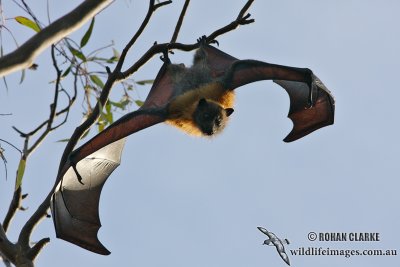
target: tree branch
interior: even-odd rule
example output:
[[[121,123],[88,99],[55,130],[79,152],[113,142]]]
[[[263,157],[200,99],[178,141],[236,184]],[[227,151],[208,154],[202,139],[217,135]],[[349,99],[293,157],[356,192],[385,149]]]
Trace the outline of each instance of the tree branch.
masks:
[[[178,35],[182,25],[183,20],[187,10],[188,6],[190,2],[190,0],[185,0],[184,6],[183,7],[179,18],[176,26],[172,37],[170,43],[175,43],[177,39]]]
[[[4,219],[3,224],[3,228],[6,233],[7,231],[11,221],[13,218],[16,212],[21,205],[22,200],[21,187],[20,187],[15,190],[13,196],[13,197],[10,203],[8,211]]]
[[[39,32],[14,51],[0,58],[0,77],[2,77],[13,72],[29,67],[37,56],[46,48],[62,39],[66,36],[80,28],[80,27],[113,1],[111,0],[87,0],[72,11],[54,22]]]
[[[8,260],[12,262],[15,262],[16,250],[16,248],[14,244],[13,244],[8,240],[5,232],[2,225],[0,223],[0,249],[2,256],[3,256]]]
[[[162,44],[155,44],[136,62],[132,66],[122,73],[122,77],[126,78],[134,73],[141,67],[145,64],[155,55],[163,52],[167,50],[175,49],[183,51],[191,51],[200,47],[198,43],[191,44],[171,43],[164,43]],[[250,14],[244,15],[255,0],[248,0],[244,7],[240,11],[236,19],[229,24],[215,31],[206,37],[206,42],[209,43],[214,40],[219,36],[224,34],[237,28],[241,25],[249,24],[254,22],[254,19],[249,19]]]
[[[30,250],[27,255],[29,260],[33,261],[41,251],[44,247],[44,246],[50,242],[50,238],[43,238],[34,245]]]

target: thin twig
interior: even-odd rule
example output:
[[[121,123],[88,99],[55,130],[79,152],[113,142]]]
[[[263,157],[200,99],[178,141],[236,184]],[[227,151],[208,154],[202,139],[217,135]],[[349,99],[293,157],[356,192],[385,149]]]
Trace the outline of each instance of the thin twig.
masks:
[[[54,94],[53,102],[50,106],[50,111],[49,118],[47,121],[47,126],[45,130],[39,137],[33,145],[27,150],[28,154],[28,155],[34,151],[41,143],[52,130],[52,125],[56,114],[57,104],[58,106],[59,93],[59,89],[61,78],[62,72],[58,67],[54,52],[55,48],[52,44],[51,53],[52,58],[54,69],[55,67],[57,77],[56,80]]]
[[[149,6],[148,11],[141,25],[135,34],[128,43],[123,50],[121,54],[118,62],[115,68],[114,73],[117,71],[117,72],[121,72],[122,66],[125,60],[125,58],[128,52],[137,40],[140,35],[141,35],[148,23],[153,13],[160,7],[172,3],[172,1],[168,1],[157,3],[159,4],[154,4],[155,0],[150,0],[149,2]]]
[[[15,149],[16,150],[22,155],[22,151],[14,145],[11,143],[5,140],[0,138],[0,141],[5,143],[9,145]]]
[[[176,26],[172,37],[170,43],[175,43],[176,41],[181,28],[183,21],[185,15],[189,4],[190,2],[190,0],[185,0],[184,6],[183,7],[179,18]]]
[[[126,78],[130,76],[151,59],[155,55],[162,52],[166,51],[166,49],[170,50],[175,49],[183,51],[191,51],[199,47],[199,43],[190,44],[172,43],[165,43],[161,44],[154,44],[139,60],[135,62],[132,66],[122,73],[122,77]],[[254,22],[254,19],[249,19],[250,14],[244,15],[248,9],[255,0],[249,0],[241,10],[239,14],[236,19],[229,24],[217,30],[212,33],[206,38],[206,42],[209,43],[217,38],[217,37],[235,29],[241,25],[249,24]]]

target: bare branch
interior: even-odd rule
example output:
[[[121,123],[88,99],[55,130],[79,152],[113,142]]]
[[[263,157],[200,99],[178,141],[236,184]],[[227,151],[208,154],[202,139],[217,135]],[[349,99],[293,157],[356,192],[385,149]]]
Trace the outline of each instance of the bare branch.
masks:
[[[147,25],[152,15],[159,7],[172,3],[172,1],[167,1],[159,3],[156,5],[154,4],[155,0],[150,0],[149,3],[149,7],[146,15],[141,25],[137,31],[128,43],[123,50],[121,54],[118,62],[117,65],[114,70],[114,73],[119,72],[121,72],[122,66],[125,60],[125,58],[127,54],[130,49],[134,44],[138,38],[142,33]]]
[[[128,69],[122,73],[122,77],[126,78],[134,73],[141,67],[146,63],[155,55],[164,51],[174,49],[185,51],[191,51],[199,47],[198,43],[193,44],[169,43],[164,43],[162,44],[155,44],[136,62]],[[217,30],[212,33],[206,38],[206,42],[209,43],[217,38],[217,37],[235,29],[241,25],[249,24],[254,22],[254,19],[249,19],[250,14],[244,15],[245,13],[254,1],[255,0],[249,0],[242,9],[236,19],[229,24]]]
[[[176,26],[172,37],[170,43],[175,43],[177,39],[180,29],[182,25],[183,20],[187,10],[188,6],[190,2],[190,0],[185,0],[184,6],[183,7],[179,18]]]
[[[30,259],[32,261],[36,258],[39,253],[40,253],[44,246],[50,242],[50,238],[44,238],[39,241],[32,247],[28,253],[28,259]]]
[[[0,223],[0,247],[1,255],[11,262],[15,262],[16,252],[16,246],[8,240],[5,232],[2,225]]]
[[[14,191],[13,197],[9,206],[8,212],[7,213],[4,219],[3,224],[3,228],[6,233],[7,231],[9,226],[11,222],[11,221],[15,215],[16,211],[20,208],[22,200],[21,191],[22,190],[20,186],[17,190]]]
[[[72,11],[54,22],[39,32],[14,51],[0,58],[0,77],[4,76],[8,74],[28,67],[32,64],[34,59],[45,49],[51,45],[59,41],[74,31],[78,29],[100,11],[111,3],[113,0],[87,0]]]
[[[11,143],[5,140],[0,138],[0,141],[5,143],[9,145],[19,152],[21,155],[22,153],[22,151],[14,145]]]
[[[51,53],[54,69],[55,67],[57,77],[56,79],[54,95],[53,103],[51,104],[50,105],[50,113],[49,118],[47,121],[47,126],[46,130],[42,133],[33,145],[28,149],[27,153],[28,155],[34,151],[52,130],[52,126],[54,119],[56,116],[56,111],[58,102],[59,94],[59,89],[61,78],[62,72],[58,67],[54,52],[56,46],[52,45]]]

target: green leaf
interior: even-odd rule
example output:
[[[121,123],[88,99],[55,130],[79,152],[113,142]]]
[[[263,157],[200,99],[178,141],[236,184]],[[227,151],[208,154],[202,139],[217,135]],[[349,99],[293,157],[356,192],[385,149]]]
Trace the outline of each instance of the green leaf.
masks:
[[[114,106],[120,109],[124,109],[124,105],[120,102],[116,102],[109,100],[108,101],[109,103]]]
[[[41,30],[37,23],[25,17],[21,16],[17,16],[16,18],[15,16],[15,20],[19,23],[25,26],[30,28],[36,32],[40,32]]]
[[[136,106],[137,104],[140,108],[144,103],[144,102],[140,100],[135,100]]]
[[[105,118],[109,124],[112,124],[113,122],[113,116],[111,108],[113,106],[108,102],[107,101],[106,108]]]
[[[63,79],[65,77],[70,73],[72,65],[70,65],[61,76]]]
[[[136,84],[141,85],[152,84],[154,83],[154,79],[150,79],[146,80],[136,81]]]
[[[113,52],[113,57],[115,57],[118,61],[120,57],[120,53],[114,48],[112,48]]]
[[[71,46],[68,47],[70,51],[73,55],[77,57],[83,61],[87,61],[86,58],[82,52],[76,49]]]
[[[107,63],[113,63],[118,61],[119,59],[120,58],[114,56],[106,60]]]
[[[91,23],[88,29],[84,35],[81,40],[80,45],[81,48],[85,46],[89,40],[92,33],[93,28],[95,20],[94,16],[93,19],[92,18]]]
[[[67,142],[71,139],[67,138],[66,139],[62,139],[55,142]]]
[[[24,173],[26,164],[26,160],[22,158],[19,163],[19,164],[17,172],[16,182],[15,189],[16,190],[21,186]]]
[[[25,70],[24,68],[21,72],[20,84],[22,84],[25,78]]]
[[[123,109],[125,109],[127,105],[129,105],[132,101],[132,100],[128,98],[124,98],[121,102],[120,102],[122,106],[123,104]]]
[[[90,78],[92,82],[100,88],[103,88],[104,87],[104,83],[101,80],[97,75],[90,75]]]
[[[99,119],[98,124],[98,132],[102,132],[104,130],[105,126],[104,122]]]

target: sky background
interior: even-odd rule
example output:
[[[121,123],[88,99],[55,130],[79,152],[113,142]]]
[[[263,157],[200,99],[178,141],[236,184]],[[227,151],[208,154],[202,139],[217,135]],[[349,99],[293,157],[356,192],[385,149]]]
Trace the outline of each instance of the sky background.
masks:
[[[300,140],[288,144],[281,141],[291,130],[291,122],[287,117],[289,99],[285,91],[270,81],[261,81],[237,89],[237,103],[229,125],[223,134],[210,140],[190,137],[167,125],[157,125],[129,137],[123,155],[121,165],[106,183],[101,197],[100,216],[103,225],[98,238],[113,253],[108,256],[98,255],[56,238],[51,219],[44,220],[33,234],[33,241],[48,236],[52,240],[36,260],[37,266],[186,266],[194,267],[286,266],[273,248],[260,245],[266,237],[256,227],[261,226],[290,241],[286,250],[311,247],[337,249],[396,249],[400,254],[399,239],[399,141],[398,105],[400,97],[397,79],[400,68],[400,1],[377,1],[345,0],[337,1],[258,1],[249,10],[256,22],[219,37],[220,49],[241,59],[255,59],[277,64],[311,68],[336,98],[335,124],[313,133]],[[9,89],[0,84],[0,113],[10,113],[14,115],[0,117],[0,137],[22,148],[22,140],[10,127],[14,125],[24,131],[30,130],[47,118],[54,85],[48,83],[55,77],[47,49],[35,62],[40,65],[38,71],[27,71],[24,83],[19,85],[19,72],[7,77]],[[10,229],[10,238],[15,240],[21,227],[51,188],[65,144],[55,142],[68,137],[81,120],[83,91],[79,91],[78,101],[65,127],[51,135],[29,159],[25,175],[23,191],[30,194],[24,204],[29,211],[18,213]],[[121,51],[138,27],[147,10],[147,1],[116,1],[97,17],[92,37],[85,51],[90,51],[114,41],[116,49]],[[191,44],[199,37],[230,23],[237,15],[245,1],[224,1],[202,0],[190,4],[178,41]],[[170,40],[183,1],[175,1],[172,5],[159,9],[129,56],[126,68],[148,49],[154,41],[163,42]],[[293,256],[288,252],[292,266],[399,266],[400,256]],[[9,175],[5,180],[4,169],[0,164],[0,214],[2,219],[8,207],[14,185],[14,173],[20,155],[4,144],[0,144],[6,149]],[[380,242],[312,242],[307,239],[308,232],[371,232],[380,234]],[[56,19],[77,6],[81,1],[49,1],[51,19]],[[137,80],[154,78],[162,62],[156,57],[132,77]],[[30,30],[7,21],[20,44],[34,33]],[[46,3],[27,2],[42,21],[46,21]],[[5,16],[10,17],[24,14],[10,1],[3,2]],[[170,60],[190,65],[193,53],[176,52]],[[143,100],[147,97],[145,88],[139,87],[131,96]],[[3,34],[6,53],[14,49],[12,40]],[[71,36],[79,41],[86,30],[87,25]]]

